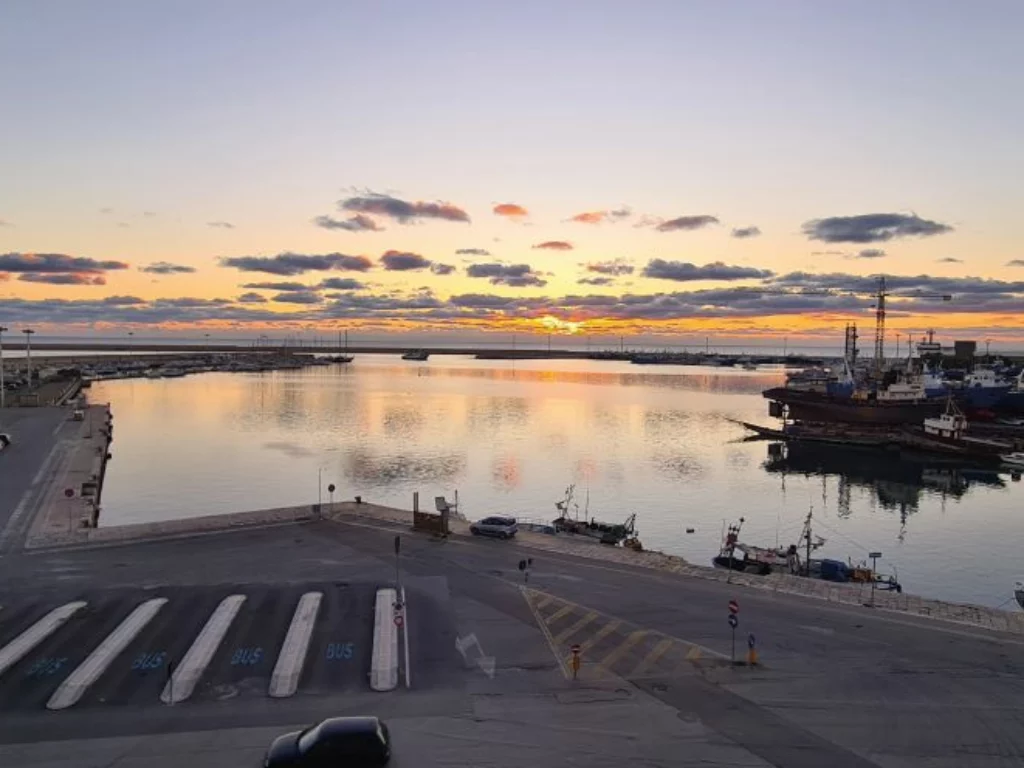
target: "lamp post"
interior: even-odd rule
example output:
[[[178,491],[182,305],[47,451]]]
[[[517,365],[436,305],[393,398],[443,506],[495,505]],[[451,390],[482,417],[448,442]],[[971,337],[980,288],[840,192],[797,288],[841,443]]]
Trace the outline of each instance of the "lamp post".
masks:
[[[2,333],[9,330],[7,327],[0,325],[0,408],[5,407],[5,389],[4,378],[3,355]]]
[[[26,337],[27,372],[28,380],[28,385],[31,390],[32,383],[32,372],[31,349],[31,343],[30,345],[31,336],[36,332],[32,329],[27,329],[27,328],[22,331]]]

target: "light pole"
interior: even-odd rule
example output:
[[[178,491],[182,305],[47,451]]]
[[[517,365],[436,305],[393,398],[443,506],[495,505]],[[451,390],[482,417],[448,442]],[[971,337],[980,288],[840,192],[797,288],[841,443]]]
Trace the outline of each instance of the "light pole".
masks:
[[[27,329],[27,328],[22,331],[26,337],[27,368],[28,386],[31,390],[32,382],[32,372],[31,349],[30,338],[36,332],[32,329]]]
[[[5,389],[4,378],[3,355],[2,333],[9,330],[7,327],[0,325],[0,408],[5,407]]]
[[[874,597],[875,593],[875,587],[877,579],[877,559],[882,557],[882,552],[872,552],[868,554],[873,563],[872,568],[871,593],[870,602],[871,607],[874,607],[875,603]]]

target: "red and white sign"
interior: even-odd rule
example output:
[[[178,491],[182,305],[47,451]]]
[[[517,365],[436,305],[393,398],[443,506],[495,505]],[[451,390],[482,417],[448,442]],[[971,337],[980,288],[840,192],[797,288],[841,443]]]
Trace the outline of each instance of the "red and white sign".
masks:
[[[570,650],[573,655],[578,655],[581,651],[581,646],[578,644],[575,644],[571,645]]]
[[[396,627],[402,627],[404,619],[401,613],[396,613],[394,616],[394,623]]]
[[[64,492],[64,495],[68,498],[72,498],[75,496],[75,492],[73,488],[66,488]]]
[[[739,610],[739,606],[737,600],[730,600],[728,604],[729,612],[732,614],[738,614]]]

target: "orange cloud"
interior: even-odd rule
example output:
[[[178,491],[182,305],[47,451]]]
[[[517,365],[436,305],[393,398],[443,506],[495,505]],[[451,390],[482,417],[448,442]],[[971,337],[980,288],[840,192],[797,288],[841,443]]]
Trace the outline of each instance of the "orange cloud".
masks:
[[[590,224],[598,224],[604,221],[607,217],[607,211],[595,211],[593,212],[584,212],[571,217],[570,221],[574,222]]]
[[[493,208],[493,213],[497,215],[512,218],[521,218],[529,215],[528,210],[522,206],[512,203],[497,204]]]
[[[573,250],[573,246],[570,242],[564,241],[547,241],[531,246],[535,249],[542,249],[566,251]]]

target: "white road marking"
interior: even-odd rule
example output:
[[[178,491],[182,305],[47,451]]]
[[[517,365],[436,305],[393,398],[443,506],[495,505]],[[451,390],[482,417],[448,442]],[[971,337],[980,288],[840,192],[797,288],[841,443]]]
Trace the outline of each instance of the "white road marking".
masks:
[[[376,596],[373,643],[370,679],[371,689],[378,691],[390,691],[397,687],[398,681],[398,629],[394,622],[394,608],[397,597],[396,589],[391,588],[378,589]]]
[[[271,677],[269,692],[270,697],[288,697],[296,692],[313,630],[323,596],[322,592],[310,592],[303,595],[298,603]]]
[[[0,675],[19,661],[35,647],[52,634],[77,612],[88,604],[83,601],[75,601],[64,605],[51,611],[9,643],[0,649]]]
[[[166,598],[154,598],[138,605],[71,674],[57,689],[46,704],[49,710],[59,710],[73,706],[85,692],[106,670],[113,661],[130,643],[135,637],[156,615],[163,606],[168,602]]]
[[[192,694],[203,672],[208,665],[230,626],[246,599],[245,595],[236,594],[225,598],[214,611],[175,670],[161,694],[161,701],[167,704],[174,704],[188,699]]]
[[[404,587],[402,587],[402,613],[403,617],[402,632],[404,647],[405,677],[405,686],[408,690],[411,686],[410,654],[409,637],[408,604]]]

